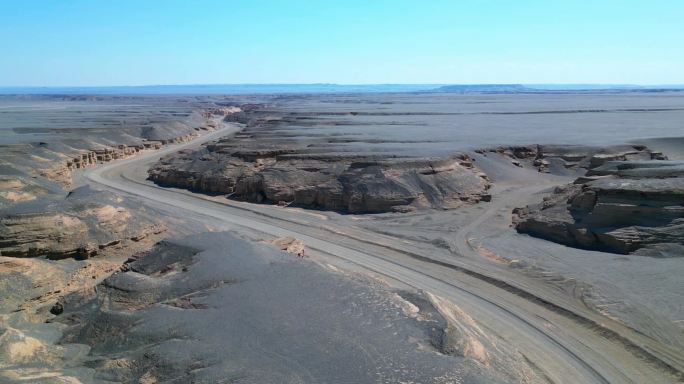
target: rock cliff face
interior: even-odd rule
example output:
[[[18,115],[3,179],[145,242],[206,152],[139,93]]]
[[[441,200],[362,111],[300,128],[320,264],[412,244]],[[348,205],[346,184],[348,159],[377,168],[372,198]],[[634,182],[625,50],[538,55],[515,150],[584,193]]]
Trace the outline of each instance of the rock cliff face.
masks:
[[[163,99],[148,99],[144,97],[118,97],[112,96],[85,103],[73,100],[57,102],[56,107],[49,108],[55,100],[44,101],[38,97],[40,103],[45,102],[48,108],[35,110],[30,114],[21,114],[22,107],[14,110],[11,103],[2,122],[9,125],[6,140],[0,143],[0,165],[3,175],[0,185],[0,208],[14,205],[18,202],[40,199],[47,195],[64,193],[64,189],[72,189],[72,171],[109,161],[133,156],[142,150],[159,148],[163,145],[191,140],[204,131],[211,131],[218,127],[222,118],[241,111],[239,105],[226,102],[230,106],[217,104],[211,100],[190,102],[173,98]],[[18,100],[18,105],[33,108],[31,101]]]
[[[287,204],[350,213],[377,213],[425,208],[449,209],[489,199],[488,189],[490,185],[485,175],[475,167],[471,158],[463,153],[447,157],[404,157],[388,152],[369,152],[349,146],[354,140],[345,142],[342,138],[310,133],[305,139],[292,137],[286,132],[289,127],[313,127],[317,125],[307,113],[285,114],[266,105],[241,105],[241,111],[227,114],[224,120],[245,123],[245,130],[233,137],[204,145],[201,149],[184,151],[162,158],[149,172],[149,179],[161,185],[185,188],[204,192],[229,195],[233,198],[260,203]],[[341,123],[331,118],[324,123],[333,126]]]
[[[161,185],[181,187],[211,193],[229,194],[233,197],[253,202],[265,202],[296,205],[352,213],[374,213],[411,210],[422,207],[447,209],[488,199],[489,184],[485,175],[476,170],[468,156],[462,155],[439,159],[396,159],[353,156],[348,157],[300,154],[294,147],[265,148],[256,143],[250,148],[245,140],[218,142],[197,151],[188,151],[163,158],[149,173],[150,179]]]
[[[71,188],[73,171],[105,162],[132,156],[145,149],[157,149],[164,145],[191,140],[202,132],[216,129],[223,118],[242,111],[239,106],[226,102],[225,106],[211,102],[189,103],[171,99],[154,100],[155,104],[139,108],[131,100],[144,104],[145,98],[107,98],[104,105],[95,103],[86,108],[79,104],[59,104],[67,111],[47,115],[51,128],[19,127],[14,130],[20,134],[56,135],[50,140],[35,142],[20,142],[3,145],[0,154],[0,166],[4,173],[0,180],[0,256],[19,257],[45,257],[53,259],[70,258],[86,259],[111,248],[121,248],[159,233],[164,229],[142,207],[108,193],[79,188],[68,193],[63,188]],[[26,123],[40,125],[40,112]]]
[[[665,257],[684,256],[684,163],[672,161],[610,161],[590,170],[585,177],[578,179],[575,183],[556,188],[553,194],[545,198],[542,203],[514,210],[517,231],[572,246],[627,254],[632,253]]]
[[[71,258],[86,259],[97,254],[110,247],[125,246],[127,242],[138,242],[152,235],[159,234],[165,229],[144,212],[144,208],[118,198],[111,193],[94,191],[85,186],[71,192],[65,200],[22,205],[0,211],[0,255],[15,257],[35,257],[44,256],[52,259]],[[132,219],[132,211],[136,212],[135,220]]]
[[[604,147],[564,145],[530,145],[524,146],[499,147],[490,149],[483,149],[475,151],[482,154],[491,153],[502,154],[510,158],[512,163],[521,167],[527,166],[536,168],[539,172],[565,175],[579,173],[602,165],[611,161],[665,160],[666,158],[661,152],[653,151],[642,145],[619,145]]]
[[[146,149],[159,149],[164,145],[189,141],[197,137],[199,133],[192,133],[171,139],[143,141],[139,144],[133,145],[120,145],[95,149],[82,152],[74,157],[58,163],[57,165],[39,170],[40,176],[56,182],[67,188],[72,186],[72,171],[76,169],[82,169],[102,163],[133,156]],[[205,130],[211,130],[215,128],[215,124],[205,126]]]

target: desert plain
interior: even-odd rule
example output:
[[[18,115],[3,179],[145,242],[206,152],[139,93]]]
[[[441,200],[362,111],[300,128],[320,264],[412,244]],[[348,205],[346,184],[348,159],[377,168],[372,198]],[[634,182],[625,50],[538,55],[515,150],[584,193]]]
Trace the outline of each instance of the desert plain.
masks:
[[[610,383],[671,383],[684,381],[684,93],[677,91],[575,91],[513,92],[497,90],[482,92],[324,93],[144,95],[0,95],[0,381],[42,383]]]

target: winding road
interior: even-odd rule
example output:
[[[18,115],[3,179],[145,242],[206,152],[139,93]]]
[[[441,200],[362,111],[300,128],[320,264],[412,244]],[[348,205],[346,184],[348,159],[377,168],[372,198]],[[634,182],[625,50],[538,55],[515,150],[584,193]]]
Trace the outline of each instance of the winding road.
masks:
[[[336,225],[313,214],[296,213],[268,206],[221,200],[183,190],[160,187],[146,180],[146,171],[160,156],[235,133],[240,127],[225,124],[221,129],[204,135],[191,142],[167,146],[160,150],[113,162],[87,170],[84,176],[91,182],[106,188],[135,196],[175,216],[222,223],[237,230],[244,228],[271,236],[293,236],[305,242],[309,255],[334,265],[352,265],[395,282],[430,292],[453,302],[475,319],[493,337],[503,339],[520,351],[541,376],[554,383],[670,383],[684,381],[684,357],[679,350],[658,342],[619,323],[592,311],[562,293],[541,289],[528,279],[503,278],[485,267],[468,263],[468,259],[444,260],[393,237]],[[456,234],[458,253],[475,252],[468,244],[468,235],[480,224],[475,220]],[[503,207],[496,197],[479,220],[485,220]],[[532,186],[518,193],[531,193],[536,187]]]

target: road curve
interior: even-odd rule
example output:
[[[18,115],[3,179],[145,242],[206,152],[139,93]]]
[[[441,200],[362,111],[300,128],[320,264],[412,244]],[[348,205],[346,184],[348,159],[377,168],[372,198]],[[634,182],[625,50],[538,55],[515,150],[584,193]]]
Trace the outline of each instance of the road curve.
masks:
[[[373,241],[352,236],[345,236],[346,228],[333,229],[335,233],[312,220],[287,219],[270,214],[272,207],[251,204],[247,210],[244,205],[230,202],[220,203],[187,191],[159,187],[145,180],[146,169],[162,155],[198,145],[238,131],[237,125],[225,125],[221,129],[202,136],[191,142],[167,146],[160,150],[86,170],[84,177],[92,182],[113,190],[136,196],[158,206],[165,206],[171,214],[221,222],[235,228],[246,228],[273,236],[293,236],[303,240],[313,257],[350,262],[362,268],[451,300],[478,321],[484,328],[513,345],[553,383],[669,383],[681,381],[681,357],[676,352],[664,350],[663,354],[672,354],[666,362],[639,350],[641,343],[630,345],[620,338],[622,334],[612,334],[575,318],[544,303],[482,278],[466,269],[454,268],[403,252]]]

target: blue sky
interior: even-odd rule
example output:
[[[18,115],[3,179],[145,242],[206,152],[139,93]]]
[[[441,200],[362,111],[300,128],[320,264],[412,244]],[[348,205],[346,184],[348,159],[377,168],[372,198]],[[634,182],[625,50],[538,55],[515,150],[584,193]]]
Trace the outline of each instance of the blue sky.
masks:
[[[592,1],[514,0],[438,0],[408,1],[404,0],[326,1],[280,0],[200,1],[162,0],[156,1],[104,0],[62,1],[0,0],[0,86],[69,86],[238,83],[565,83],[684,84],[684,0],[596,0]]]

